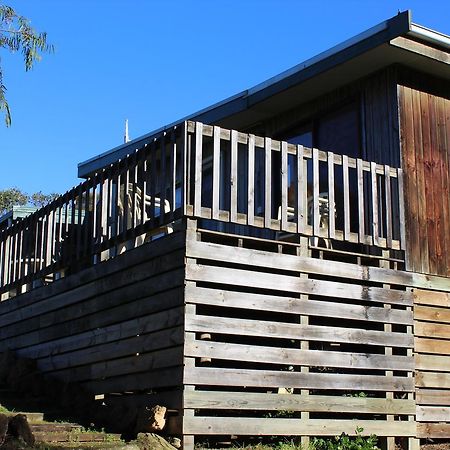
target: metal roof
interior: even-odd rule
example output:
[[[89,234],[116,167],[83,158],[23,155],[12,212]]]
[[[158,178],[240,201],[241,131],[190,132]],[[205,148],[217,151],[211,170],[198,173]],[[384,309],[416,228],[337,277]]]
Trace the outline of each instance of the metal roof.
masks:
[[[426,56],[421,58],[417,55],[412,55],[408,49],[395,43],[395,39],[402,36],[446,51],[450,50],[450,37],[411,22],[411,11],[405,11],[317,55],[253,87],[170,124],[92,158],[78,165],[78,177],[86,177],[104,167],[122,158],[151,141],[154,136],[186,120],[197,120],[207,123],[215,123],[228,127],[239,126],[243,128],[283,109],[285,110],[294,97],[298,103],[302,103],[322,94],[396,62],[403,63],[442,76],[449,67],[442,68],[438,61],[429,65]]]

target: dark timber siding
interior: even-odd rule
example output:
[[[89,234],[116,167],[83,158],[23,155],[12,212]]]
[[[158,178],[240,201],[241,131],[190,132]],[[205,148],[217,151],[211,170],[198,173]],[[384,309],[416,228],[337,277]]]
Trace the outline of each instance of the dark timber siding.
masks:
[[[450,138],[450,99],[426,92],[421,87],[417,88],[399,85],[399,96],[402,156],[405,175],[405,199],[407,243],[407,269],[418,272],[450,276],[450,235],[448,226],[450,218],[449,174],[450,170],[449,146]]]

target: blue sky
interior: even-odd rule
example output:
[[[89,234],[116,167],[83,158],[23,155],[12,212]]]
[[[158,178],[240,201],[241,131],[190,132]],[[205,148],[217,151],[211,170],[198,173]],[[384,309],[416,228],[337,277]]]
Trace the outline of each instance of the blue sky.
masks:
[[[13,119],[12,127],[8,129],[0,121],[0,189],[16,186],[26,191],[64,192],[79,182],[77,175],[77,163],[122,144],[125,121],[128,117],[131,138],[135,138],[252,86],[396,14],[398,10],[412,9],[414,22],[450,35],[450,1],[343,0],[339,1],[265,0],[130,0],[126,1],[110,0],[7,0],[3,2],[12,6],[21,14],[30,18],[34,27],[47,33],[57,52],[45,56],[32,72],[25,73],[20,55],[11,55],[0,52]]]

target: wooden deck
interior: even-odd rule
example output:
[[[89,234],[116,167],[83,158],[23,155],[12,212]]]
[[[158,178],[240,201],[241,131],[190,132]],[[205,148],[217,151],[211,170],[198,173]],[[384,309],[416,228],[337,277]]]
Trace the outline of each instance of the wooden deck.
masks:
[[[343,249],[356,247],[358,252],[381,255],[382,250],[389,250],[402,260],[405,243],[402,169],[277,141],[272,139],[206,125],[198,122],[186,122],[183,126],[165,131],[150,144],[135,151],[126,158],[106,168],[37,212],[0,232],[0,295],[5,299],[91,266],[150,240],[171,228],[174,221],[187,217],[215,221],[215,227],[240,234],[284,239],[288,236],[307,236],[326,240],[326,246]]]

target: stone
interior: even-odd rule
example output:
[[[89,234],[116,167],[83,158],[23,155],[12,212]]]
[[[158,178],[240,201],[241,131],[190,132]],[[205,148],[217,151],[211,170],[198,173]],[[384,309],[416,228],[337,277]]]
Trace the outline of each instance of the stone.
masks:
[[[0,414],[0,446],[3,444],[6,438],[6,436],[8,428],[8,420],[9,422],[8,416],[7,416],[4,414]]]
[[[141,450],[176,450],[176,448],[168,442],[162,437],[156,434],[152,433],[139,433],[135,442]]]
[[[31,446],[35,444],[35,438],[28,423],[26,416],[22,414],[18,414],[13,417],[9,419],[8,428],[7,434],[15,438],[19,438],[23,440],[27,444]]]
[[[145,407],[138,410],[136,422],[136,433],[143,432],[150,432],[159,431],[163,430],[166,423],[165,414],[166,416],[167,408],[159,405],[156,405],[150,408]]]
[[[176,437],[170,437],[169,439],[168,437],[168,442],[173,446],[178,449],[182,448],[181,447],[181,439]]]

